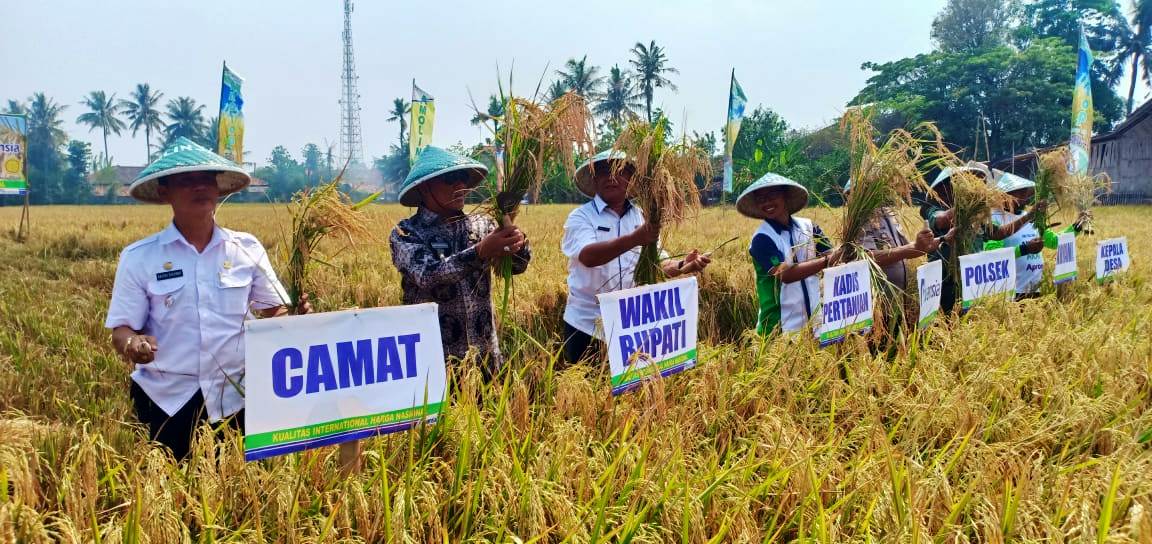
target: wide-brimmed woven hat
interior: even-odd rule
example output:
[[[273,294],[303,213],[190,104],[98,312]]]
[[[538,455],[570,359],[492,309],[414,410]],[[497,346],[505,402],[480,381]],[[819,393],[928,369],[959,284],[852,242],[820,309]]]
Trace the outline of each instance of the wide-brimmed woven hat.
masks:
[[[579,166],[575,175],[575,183],[578,189],[585,195],[589,197],[594,197],[596,193],[596,189],[594,181],[594,171],[597,167],[596,164],[611,161],[623,161],[631,163],[624,152],[610,149],[597,154]]]
[[[736,206],[740,213],[751,218],[762,219],[766,218],[760,208],[754,202],[752,194],[759,190],[775,187],[784,187],[788,192],[786,201],[790,215],[794,214],[801,210],[807,205],[809,197],[808,191],[804,186],[797,182],[775,173],[767,173],[746,188],[737,199]]]
[[[1031,180],[1006,172],[995,171],[997,175],[996,180],[997,188],[1006,193],[1024,189],[1034,188],[1036,184]]]
[[[471,158],[456,154],[434,146],[427,146],[419,151],[408,175],[402,184],[399,193],[399,200],[401,204],[411,207],[418,206],[421,201],[419,192],[412,190],[421,184],[442,175],[458,171],[465,171],[469,173],[469,186],[474,187],[480,184],[488,173],[487,167],[481,163]]]
[[[971,172],[981,175],[986,180],[991,180],[993,177],[987,167],[980,163],[974,162],[970,162],[965,165],[957,168],[949,167],[943,168],[935,179],[930,185],[930,188],[934,189],[940,184],[949,180],[953,175],[963,172]]]
[[[216,172],[217,185],[221,196],[227,195],[242,190],[250,184],[251,178],[241,167],[198,144],[181,136],[160,152],[159,156],[141,172],[129,187],[129,195],[138,200],[151,203],[163,203],[158,192],[160,178],[184,173],[197,172]]]

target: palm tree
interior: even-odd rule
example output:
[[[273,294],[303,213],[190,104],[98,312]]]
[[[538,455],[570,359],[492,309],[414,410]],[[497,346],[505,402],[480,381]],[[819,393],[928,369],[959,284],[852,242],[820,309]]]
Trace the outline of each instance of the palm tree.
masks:
[[[599,67],[586,65],[587,56],[586,55],[578,61],[574,59],[568,59],[563,70],[556,70],[567,89],[576,94],[587,99],[593,99],[598,97],[600,87],[603,83],[603,77],[598,77]]]
[[[1134,98],[1137,79],[1141,77],[1152,85],[1152,0],[1136,0],[1134,4],[1133,21],[1127,28],[1123,29],[1123,37],[1117,51],[1115,62],[1119,67],[1131,61],[1131,78],[1127,101],[1127,114],[1131,114],[1134,107]]]
[[[493,133],[498,135],[499,131],[500,121],[505,112],[505,106],[506,102],[498,97],[494,93],[490,98],[486,112],[478,112],[471,118],[470,123],[475,126],[487,121],[493,121]]]
[[[122,100],[120,104],[123,109],[125,117],[129,120],[129,126],[132,130],[132,136],[135,137],[140,128],[144,128],[146,139],[146,160],[150,161],[152,156],[151,135],[153,130],[160,132],[164,127],[159,108],[159,100],[163,97],[163,93],[159,91],[152,91],[148,83],[139,83],[130,95],[131,100]]]
[[[636,100],[639,96],[636,92],[634,85],[628,74],[617,66],[613,66],[610,70],[605,91],[602,96],[600,101],[594,108],[595,113],[608,116],[611,123],[618,126],[628,114],[632,114],[634,110],[642,105]]]
[[[394,98],[393,107],[389,113],[388,122],[392,122],[399,121],[399,147],[403,147],[405,142],[405,135],[407,126],[406,115],[410,113],[411,109],[411,104],[407,102],[402,98]]]
[[[27,115],[27,107],[24,103],[17,100],[9,99],[6,107],[4,113],[15,115]]]
[[[205,106],[196,104],[195,100],[189,97],[180,97],[169,100],[166,106],[166,112],[169,122],[164,128],[166,145],[181,137],[185,137],[195,141],[200,140],[206,128],[203,112]]]
[[[115,101],[115,93],[108,97],[104,91],[91,91],[89,95],[82,100],[80,104],[88,107],[89,111],[78,116],[77,123],[88,125],[91,133],[93,129],[100,128],[103,134],[104,152],[104,159],[109,160],[107,140],[109,130],[118,136],[125,127],[125,123],[118,117],[121,105]]]
[[[42,92],[32,94],[27,107],[29,137],[30,142],[36,135],[54,147],[59,147],[67,141],[67,135],[60,126],[64,123],[59,117],[68,106],[57,104]]]
[[[645,101],[645,106],[648,122],[652,123],[652,103],[655,88],[667,88],[674,92],[678,89],[670,80],[666,78],[664,74],[679,74],[678,70],[668,65],[668,60],[663,49],[652,40],[647,48],[644,44],[638,42],[631,50],[635,57],[630,60],[636,74],[636,79],[641,93]]]
[[[549,102],[557,100],[569,91],[569,89],[565,81],[561,79],[552,82],[547,91],[547,98]]]

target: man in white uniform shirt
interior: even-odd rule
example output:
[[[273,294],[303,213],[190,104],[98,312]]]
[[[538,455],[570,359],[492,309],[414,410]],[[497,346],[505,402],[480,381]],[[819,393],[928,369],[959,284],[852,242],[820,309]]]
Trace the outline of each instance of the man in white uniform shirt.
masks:
[[[148,427],[150,438],[168,447],[179,460],[187,455],[195,429],[203,420],[216,424],[230,417],[229,425],[242,429],[244,362],[243,321],[254,313],[267,318],[287,313],[288,296],[272,270],[264,246],[250,234],[228,230],[215,224],[214,216],[219,197],[244,189],[250,182],[249,175],[233,163],[184,138],[179,138],[139,175],[130,188],[130,194],[139,201],[170,204],[174,219],[164,230],[127,246],[120,255],[106,325],[112,332],[113,347],[133,365],[131,394],[138,419]],[[303,314],[311,309],[305,300],[300,309]]]
[[[572,211],[566,221],[561,246],[562,251],[569,260],[568,288],[569,292],[563,319],[564,356],[567,363],[572,364],[599,353],[603,334],[597,325],[599,305],[596,295],[634,287],[633,277],[642,246],[659,240],[659,227],[645,223],[642,211],[627,198],[631,178],[635,172],[634,166],[621,152],[609,150],[598,154],[579,167],[575,181],[578,189],[592,200]],[[694,249],[681,260],[667,259],[661,264],[664,274],[669,278],[703,270],[711,260]]]

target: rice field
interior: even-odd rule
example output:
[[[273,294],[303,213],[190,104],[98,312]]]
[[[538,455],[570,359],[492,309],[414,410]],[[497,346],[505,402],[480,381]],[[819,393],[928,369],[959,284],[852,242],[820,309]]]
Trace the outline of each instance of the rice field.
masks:
[[[710,209],[665,237],[670,253],[709,249],[736,235],[741,239],[716,251],[713,264],[701,281],[701,366],[613,400],[604,368],[577,367],[556,371],[567,265],[559,250],[562,223],[571,206],[528,206],[517,219],[535,249],[529,272],[515,279],[511,318],[501,332],[511,371],[489,386],[468,363],[453,376],[453,403],[438,425],[364,442],[362,472],[344,478],[335,447],[245,464],[238,436],[201,440],[189,463],[177,464],[148,444],[130,409],[128,367],[112,352],[103,324],[118,254],[125,245],[162,228],[170,217],[165,207],[34,207],[28,244],[12,241],[20,208],[0,208],[0,519],[1,542],[805,542],[1152,542],[1152,292],[1149,288],[1152,229],[1147,208],[1119,207],[1097,209],[1097,236],[1127,235],[1135,261],[1130,275],[1104,288],[1081,279],[1063,301],[1052,295],[1024,303],[981,306],[958,322],[936,324],[926,339],[891,357],[873,356],[860,340],[822,351],[811,343],[756,339],[753,273],[745,249],[755,224],[730,208]],[[368,208],[371,239],[314,271],[313,302],[319,310],[399,304],[399,277],[388,256],[387,233],[409,210],[386,204]],[[283,206],[225,204],[217,215],[222,225],[256,234],[274,255],[282,254],[292,223]],[[1079,241],[1080,276],[1091,276],[1093,239]],[[837,211],[806,210],[828,232],[837,232]]]

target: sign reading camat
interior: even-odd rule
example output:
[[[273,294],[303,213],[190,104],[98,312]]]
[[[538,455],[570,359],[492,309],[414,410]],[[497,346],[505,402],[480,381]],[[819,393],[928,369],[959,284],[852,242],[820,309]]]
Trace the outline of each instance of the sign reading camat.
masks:
[[[631,390],[647,379],[659,375],[666,376],[695,366],[697,354],[698,290],[696,279],[693,277],[629,289],[598,295],[612,376],[611,381],[613,395]]]
[[[994,297],[1009,298],[1015,293],[1016,279],[1015,248],[1004,248],[960,256],[959,260],[963,299],[962,309],[966,311],[972,307],[977,301]]]
[[[445,392],[446,377],[436,304],[355,310],[250,321],[245,323],[246,363],[245,457],[248,461],[407,429],[423,420],[434,420],[440,412]]]

